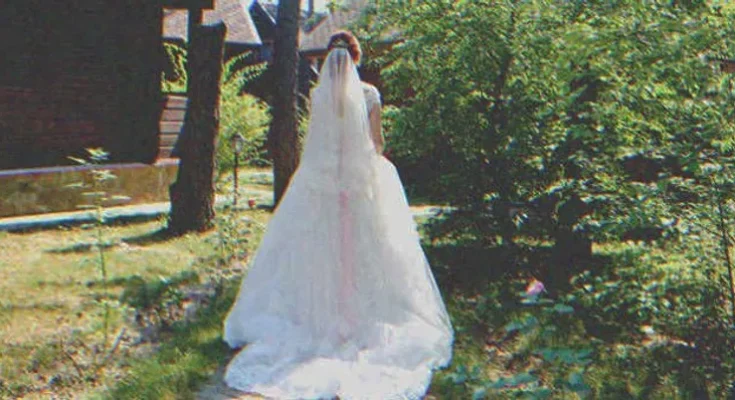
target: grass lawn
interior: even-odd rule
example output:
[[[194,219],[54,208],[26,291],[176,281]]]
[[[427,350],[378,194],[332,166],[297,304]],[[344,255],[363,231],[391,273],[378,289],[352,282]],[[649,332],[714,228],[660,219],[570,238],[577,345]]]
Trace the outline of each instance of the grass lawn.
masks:
[[[139,332],[144,325],[135,321],[136,312],[129,304],[117,301],[127,288],[164,281],[192,271],[203,277],[212,275],[211,271],[223,258],[224,246],[228,244],[222,230],[171,238],[161,233],[164,220],[103,227],[104,237],[110,244],[105,253],[109,285],[101,285],[97,250],[94,246],[94,230],[81,227],[63,228],[25,233],[0,233],[0,291],[4,294],[0,300],[0,398],[47,398],[52,393],[63,398],[77,398],[92,394],[101,388],[118,386],[121,378],[140,368],[137,363],[166,356],[167,348],[174,348],[183,341],[196,340],[198,347],[208,334],[217,343],[221,321],[198,319],[185,328],[182,321],[167,327],[154,340]],[[256,222],[256,226],[266,221],[270,214],[263,211],[247,210],[241,212],[241,216]],[[106,351],[104,351],[104,308],[100,303],[106,300],[111,301]],[[247,237],[251,240],[240,245],[248,251],[254,245],[259,231],[256,227]],[[108,357],[109,361],[100,374],[95,373],[93,365]],[[193,338],[197,326],[206,326],[209,331]],[[220,300],[204,306],[227,308]],[[119,345],[111,355],[109,350],[117,339]]]
[[[196,393],[208,380],[211,385],[232,353],[221,340],[221,324],[236,293],[242,271],[228,271],[234,253],[239,252],[240,266],[247,262],[247,255],[255,249],[270,212],[259,210],[242,210],[235,219],[229,210],[220,210],[216,229],[204,234],[168,237],[163,231],[165,219],[109,224],[102,228],[103,250],[108,284],[103,284],[95,226],[75,226],[16,233],[0,232],[0,355],[0,398],[44,399],[49,398],[113,398],[167,399],[196,398]],[[267,171],[247,168],[240,174],[241,201],[253,193],[272,191],[272,180]],[[171,300],[199,287],[211,288],[214,281],[221,283],[219,294],[208,296],[194,316],[183,316],[188,299]],[[232,192],[232,176],[223,176],[218,185],[218,193],[227,196]],[[175,315],[159,317],[172,309]],[[262,202],[270,199],[256,196]]]
[[[170,399],[195,398],[197,392],[207,381],[211,384],[232,353],[221,340],[221,323],[236,293],[241,273],[221,274],[231,262],[230,257],[236,247],[242,250],[241,264],[246,262],[247,254],[254,250],[270,213],[260,210],[242,210],[237,218],[221,209],[217,229],[207,233],[172,238],[163,233],[164,219],[103,226],[104,255],[109,284],[103,284],[100,272],[100,254],[96,246],[95,227],[77,226],[17,233],[0,232],[0,343],[0,398],[46,399],[53,395],[59,398],[110,398]],[[159,297],[148,301],[142,308],[140,287],[159,287],[161,282],[184,282],[172,285],[172,293],[181,294],[188,287],[200,287],[219,279],[223,283],[221,292],[203,303],[194,318],[185,318],[180,314],[147,324],[140,322],[141,316],[149,323],[156,316],[150,306],[166,304],[172,300],[151,288]],[[242,190],[271,191],[271,180],[266,171],[247,170],[241,176],[240,183]],[[218,192],[226,195],[231,192],[231,177],[222,177]],[[193,283],[181,278],[192,272],[198,275]],[[105,330],[105,301],[109,305],[108,325]],[[237,229],[246,231],[240,235],[234,233]],[[237,243],[237,238],[245,238],[244,243]]]
[[[106,225],[103,229],[105,262],[108,273],[106,286],[101,280],[94,228],[74,227],[19,233],[0,232],[0,375],[0,398],[46,399],[51,398],[147,399],[232,398],[221,389],[221,372],[232,354],[221,338],[222,322],[236,293],[248,255],[256,248],[270,213],[262,210],[242,210],[236,218],[230,211],[219,210],[216,230],[173,238],[162,234],[163,220]],[[528,307],[518,298],[527,283],[523,272],[508,273],[508,266],[518,261],[499,249],[464,246],[458,243],[427,242],[424,246],[452,318],[456,335],[452,366],[434,375],[429,399],[470,399],[477,388],[488,387],[488,393],[476,392],[478,398],[515,398],[533,388],[554,387],[553,396],[544,398],[574,399],[583,397],[573,390],[581,376],[600,393],[621,393],[608,398],[637,398],[644,393],[652,399],[684,398],[671,383],[677,373],[666,361],[655,361],[639,325],[619,303],[645,295],[648,285],[666,279],[673,286],[691,264],[685,257],[673,257],[669,250],[619,244],[598,247],[597,256],[607,260],[605,265],[589,265],[602,277],[611,265],[615,274],[580,286],[597,288],[592,302],[582,301],[587,294],[578,293],[573,313],[567,306]],[[269,189],[267,177],[245,175],[241,186]],[[574,359],[587,348],[594,348],[597,365]],[[501,382],[502,391],[491,392],[486,382]],[[534,269],[542,258],[525,260],[526,268]],[[656,343],[673,343],[675,338],[659,335]],[[673,317],[663,313],[659,318],[664,324]],[[600,342],[614,328],[618,333]],[[638,367],[624,370],[631,362]],[[515,323],[514,331],[505,328]]]

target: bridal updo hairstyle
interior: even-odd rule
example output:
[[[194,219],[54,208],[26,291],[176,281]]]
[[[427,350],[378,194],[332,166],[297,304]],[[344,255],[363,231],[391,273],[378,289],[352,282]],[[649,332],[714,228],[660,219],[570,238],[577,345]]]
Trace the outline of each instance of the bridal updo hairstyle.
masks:
[[[358,65],[361,59],[362,53],[359,43],[355,35],[348,31],[341,30],[334,33],[330,38],[327,50],[330,51],[336,47],[342,47],[347,49],[355,65]]]

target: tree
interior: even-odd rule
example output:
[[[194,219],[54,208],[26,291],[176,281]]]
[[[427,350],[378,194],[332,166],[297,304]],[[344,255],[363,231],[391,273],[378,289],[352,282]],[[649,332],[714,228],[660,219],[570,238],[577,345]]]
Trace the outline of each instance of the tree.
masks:
[[[399,27],[402,41],[382,57],[385,97],[401,104],[387,113],[390,152],[403,176],[411,176],[419,189],[458,210],[442,216],[433,233],[442,234],[436,243],[495,245],[516,238],[521,245],[520,257],[510,260],[486,259],[490,270],[502,269],[512,276],[532,270],[555,293],[576,285],[575,297],[586,302],[584,318],[593,314],[589,306],[602,303],[602,313],[617,312],[631,304],[647,304],[617,320],[639,315],[637,326],[656,325],[657,334],[681,338],[692,345],[670,345],[680,395],[686,398],[707,398],[708,388],[719,398],[732,397],[733,355],[732,320],[728,306],[735,302],[732,265],[732,211],[735,207],[735,78],[722,72],[717,58],[732,59],[734,52],[735,19],[726,2],[678,1],[448,0],[420,1],[384,0],[374,12],[368,36]],[[620,239],[667,245],[663,255],[627,276],[622,272],[636,263],[634,253],[651,256],[645,244],[623,245],[610,260],[576,260],[572,253],[583,247],[589,255],[591,241],[617,246]],[[663,370],[659,354],[648,353],[654,364],[640,397],[653,395]],[[645,295],[656,290],[664,294],[660,301],[640,301],[632,288],[649,269],[655,278],[642,286]],[[614,302],[601,303],[600,291],[588,289],[598,282],[610,287]],[[663,267],[681,276],[682,286],[662,278]],[[584,323],[596,330],[599,316]],[[663,319],[661,310],[676,310]],[[703,276],[695,285],[693,276]]]
[[[682,198],[695,198],[705,192],[691,187],[709,164],[727,165],[720,160],[732,155],[735,125],[732,121],[730,77],[723,77],[706,56],[728,57],[734,53],[728,37],[733,31],[731,19],[715,6],[700,2],[641,2],[491,1],[437,1],[412,2],[389,0],[374,9],[368,36],[400,27],[402,43],[383,55],[386,98],[400,101],[401,106],[389,113],[392,154],[397,164],[415,167],[401,170],[427,192],[460,209],[445,220],[454,223],[444,231],[457,237],[473,237],[487,243],[510,243],[517,234],[530,234],[556,243],[560,265],[570,266],[570,250],[590,250],[590,240],[619,237],[635,229],[669,229],[678,216]]]
[[[195,25],[191,37],[189,60],[190,76],[189,104],[184,123],[184,132],[180,138],[179,151],[180,161],[176,182],[170,186],[171,211],[168,230],[174,234],[181,234],[192,231],[203,231],[212,228],[214,215],[214,164],[215,144],[219,126],[218,110],[220,98],[220,83],[223,65],[224,40],[226,29],[223,23],[213,26]]]
[[[273,164],[274,182],[274,206],[278,205],[299,162],[298,133],[297,85],[298,73],[298,43],[299,19],[301,4],[301,0],[281,0],[278,5],[276,33],[275,38],[273,64],[270,72],[274,86],[272,101],[272,119],[268,134],[268,147]]]

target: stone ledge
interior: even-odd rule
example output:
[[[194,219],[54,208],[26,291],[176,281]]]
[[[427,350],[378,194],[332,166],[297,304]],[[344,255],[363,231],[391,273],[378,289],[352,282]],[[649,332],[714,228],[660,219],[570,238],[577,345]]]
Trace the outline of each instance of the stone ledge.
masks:
[[[74,166],[20,169],[0,171],[0,218],[27,215],[61,212],[79,210],[78,206],[86,202],[82,189],[69,187],[70,184],[91,179],[91,171],[97,169],[108,169],[118,178],[105,185],[104,191],[111,195],[127,196],[131,199],[123,204],[130,205],[163,202],[168,201],[168,187],[176,178],[178,159],[163,159],[153,164],[132,163],[128,164],[111,164],[100,166]]]

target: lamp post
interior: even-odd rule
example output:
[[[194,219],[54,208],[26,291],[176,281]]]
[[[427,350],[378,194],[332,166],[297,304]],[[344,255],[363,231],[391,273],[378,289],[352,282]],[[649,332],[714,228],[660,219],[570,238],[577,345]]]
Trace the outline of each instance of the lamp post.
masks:
[[[238,190],[239,184],[238,179],[239,157],[245,143],[245,139],[242,134],[238,133],[232,135],[230,139],[230,143],[233,149],[234,153],[234,163],[233,174],[234,182],[233,205],[233,209],[237,209],[238,194]]]

